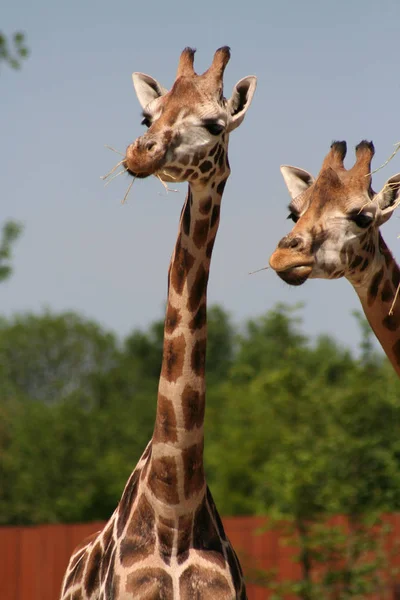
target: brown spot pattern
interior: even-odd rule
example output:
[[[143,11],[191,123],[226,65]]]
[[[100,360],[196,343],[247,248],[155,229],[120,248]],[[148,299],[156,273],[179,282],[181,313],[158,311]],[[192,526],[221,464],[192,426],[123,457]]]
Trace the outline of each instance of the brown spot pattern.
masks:
[[[101,581],[103,581],[107,572],[113,548],[112,544],[110,543],[112,538],[114,524],[115,523],[111,522],[105,531],[102,541],[103,543],[103,548],[104,554],[101,563],[100,573],[100,577]]]
[[[119,580],[119,578],[114,575],[115,553],[115,548],[110,559],[110,564],[106,581],[105,588],[106,596],[107,600],[115,600],[116,596],[116,590]]]
[[[210,225],[211,228],[213,228],[219,219],[220,215],[220,206],[221,205],[217,204],[213,207]]]
[[[81,580],[86,562],[86,561],[82,559],[74,565],[74,566],[66,579],[64,587],[64,590],[66,590],[73,584],[79,583]]]
[[[193,525],[192,520],[192,515],[191,514],[187,515],[183,515],[179,517],[178,526],[177,554],[177,560],[178,564],[182,564],[188,557],[192,534],[192,529]]]
[[[191,205],[190,203],[191,195],[189,191],[186,201],[185,205],[183,209],[182,223],[183,231],[187,237],[190,233],[191,217]]]
[[[185,339],[183,334],[171,339],[165,339],[164,341],[163,356],[161,374],[164,378],[171,382],[176,382],[178,378],[182,375],[184,359],[186,344]]]
[[[89,557],[87,570],[86,572],[84,585],[87,595],[90,596],[99,585],[99,573],[101,564],[102,554],[101,546],[98,542],[92,550]]]
[[[193,548],[202,552],[202,557],[217,564],[223,568],[225,565],[225,559],[221,539],[211,517],[207,507],[206,499],[204,498],[195,515],[193,527]]]
[[[160,555],[164,562],[169,565],[171,557],[174,538],[174,521],[171,519],[165,519],[162,517],[160,517],[157,526],[157,535],[159,542],[159,547]]]
[[[243,576],[241,567],[236,554],[230,545],[226,549],[228,562],[233,581],[234,587],[236,591],[240,590],[242,584],[242,580]]]
[[[71,569],[75,567],[75,566],[80,560],[85,553],[86,549],[86,546],[84,549],[79,552],[79,553],[74,555],[72,559],[71,558],[70,567]]]
[[[218,184],[217,189],[217,193],[222,196],[227,180],[227,179],[228,178],[224,179]]]
[[[194,312],[198,307],[201,301],[205,294],[209,273],[204,268],[203,264],[200,264],[191,288],[188,300],[188,308],[190,312]]]
[[[177,294],[181,295],[183,290],[184,284],[187,278],[188,274],[192,268],[195,261],[194,257],[189,252],[187,249],[182,247],[180,235],[175,246],[175,253],[171,267],[170,276],[171,282]]]
[[[154,552],[155,544],[155,518],[154,511],[146,497],[142,495],[139,500],[138,504],[131,519],[125,538],[121,541],[120,548],[120,561],[123,567],[130,567],[137,562],[145,558]]]
[[[195,224],[194,229],[193,236],[193,240],[197,248],[202,248],[204,245],[206,243],[209,229],[209,221],[208,217],[203,219],[198,219]]]
[[[160,393],[158,395],[156,420],[153,438],[155,443],[160,442],[176,442],[178,438],[176,427],[177,426],[175,413],[172,401]]]
[[[165,323],[165,330],[168,334],[172,334],[181,321],[181,316],[179,310],[175,308],[170,304],[168,304]]]
[[[202,163],[201,164],[199,168],[202,173],[205,173],[211,170],[213,166],[212,162],[207,160]]]
[[[226,578],[214,570],[202,568],[196,565],[191,565],[183,572],[180,578],[179,585],[180,599],[183,600],[220,600],[230,597],[231,589]]]
[[[184,472],[184,489],[185,497],[189,498],[194,494],[198,493],[202,488],[204,484],[203,450],[203,441],[183,450],[182,453],[182,457]]]
[[[359,255],[354,258],[355,259],[351,262],[350,267],[351,269],[355,269],[361,264],[363,260],[362,256]]]
[[[207,246],[206,253],[207,258],[211,258],[214,245],[215,241],[215,236],[208,242]]]
[[[223,152],[223,148],[222,145],[219,145],[217,151],[215,155],[215,160],[214,158],[215,164],[218,164],[218,162],[222,152]]]
[[[128,482],[121,498],[118,509],[117,534],[119,538],[122,534],[126,524],[132,508],[132,506],[136,498],[140,470],[135,469]]]
[[[383,287],[381,294],[381,299],[383,303],[388,302],[393,300],[394,295],[391,284],[388,280],[386,280]]]
[[[394,315],[396,314],[391,315],[387,314],[384,318],[382,322],[382,325],[387,329],[391,331],[396,331],[399,327],[400,323],[399,318],[400,320],[400,315]]]
[[[200,159],[200,154],[195,154],[193,157],[191,164],[191,166],[197,167],[199,165]]]
[[[218,164],[220,168],[223,166],[224,161],[225,157],[225,153],[223,149],[222,150],[218,159]]]
[[[175,459],[172,457],[165,456],[157,459],[152,459],[151,469],[149,477],[149,486],[155,496],[161,501],[163,501],[169,504],[177,504],[179,501],[179,497],[177,489],[177,484],[178,480]]]
[[[129,575],[127,582],[126,591],[132,594],[132,600],[173,600],[173,585],[171,576],[162,569],[158,568],[142,568]]]
[[[214,155],[216,152],[219,146],[218,142],[210,151],[209,154],[210,157],[214,156]]]
[[[210,211],[212,204],[212,200],[211,195],[204,200],[200,201],[199,207],[200,213],[205,214],[203,215],[208,215]]]
[[[182,171],[182,169],[178,167],[173,166],[169,166],[168,169],[168,173],[172,174],[174,176],[178,177],[181,175]]]
[[[193,318],[189,323],[189,327],[191,331],[200,330],[203,328],[206,323],[207,316],[206,307],[206,303],[204,303],[200,305]]]
[[[184,176],[182,177],[186,180],[189,179],[194,172],[194,171],[195,170],[190,168],[186,170]]]
[[[380,285],[384,274],[383,268],[381,268],[374,276],[371,282],[370,287],[368,291],[368,298],[367,300],[368,306],[371,306],[374,302],[378,294]]]
[[[216,507],[210,491],[208,487],[207,488],[207,493],[206,491],[207,500],[209,507],[210,510],[213,516],[217,526],[220,538],[225,541],[227,540],[227,539],[221,519]]]
[[[190,431],[195,427],[199,427],[204,423],[205,405],[205,394],[201,393],[194,389],[188,384],[184,388],[182,395],[182,401],[185,430]]]
[[[393,345],[392,349],[397,366],[398,365],[400,365],[400,339]]]
[[[199,340],[195,342],[192,352],[191,361],[191,366],[194,374],[200,377],[204,377],[205,373],[206,346],[206,339],[202,340]]]

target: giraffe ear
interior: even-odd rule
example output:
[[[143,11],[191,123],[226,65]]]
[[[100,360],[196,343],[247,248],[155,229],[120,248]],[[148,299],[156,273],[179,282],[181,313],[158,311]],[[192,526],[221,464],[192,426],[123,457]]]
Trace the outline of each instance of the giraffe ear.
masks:
[[[137,97],[142,108],[145,108],[151,101],[156,99],[167,93],[168,90],[162,86],[159,82],[150,76],[140,72],[136,72],[132,74],[133,83]]]
[[[380,213],[378,217],[378,221],[379,225],[385,223],[392,215],[394,211],[400,204],[400,173],[399,173],[389,178],[380,192],[375,196],[374,200],[378,205],[380,209]]]
[[[302,169],[288,165],[282,165],[280,169],[290,195],[293,199],[297,197],[307,189],[313,184],[315,180],[313,176],[308,172]]]
[[[228,123],[227,131],[230,132],[237,128],[241,124],[250,105],[257,85],[257,78],[254,76],[249,76],[240,80],[235,86],[231,98],[227,101],[228,111],[231,117]]]

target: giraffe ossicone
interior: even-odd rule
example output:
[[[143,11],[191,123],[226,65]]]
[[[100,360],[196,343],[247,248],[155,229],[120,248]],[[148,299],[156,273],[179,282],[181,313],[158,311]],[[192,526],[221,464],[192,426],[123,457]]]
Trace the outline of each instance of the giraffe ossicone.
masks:
[[[149,75],[134,73],[133,80],[148,131],[127,148],[124,166],[132,176],[142,178],[155,174],[165,181],[188,181],[189,188],[180,219],[178,235],[168,271],[168,296],[164,330],[164,343],[153,436],[127,483],[118,506],[103,530],[86,540],[72,555],[64,579],[61,600],[162,600],[219,600],[246,599],[246,593],[241,569],[235,553],[228,540],[205,479],[203,460],[205,396],[205,365],[207,334],[206,304],[208,278],[213,247],[219,224],[221,199],[230,170],[227,153],[229,135],[243,120],[256,88],[256,78],[252,76],[243,79],[235,86],[230,101],[223,97],[223,74],[230,55],[229,48],[223,47],[216,51],[211,67],[200,76],[193,69],[194,50],[186,48],[181,55],[176,80],[169,92]]]
[[[357,292],[368,321],[397,373],[400,375],[400,297],[395,301],[400,281],[400,270],[381,235],[380,228],[392,215],[400,202],[400,173],[388,179],[380,192],[375,193],[372,188],[371,162],[374,155],[374,143],[363,140],[356,147],[356,162],[348,171],[344,165],[347,147],[345,141],[333,142],[316,179],[308,172],[293,166],[282,166],[281,171],[292,199],[289,205],[289,216],[295,223],[290,233],[282,238],[270,259],[270,265],[284,281],[292,285],[301,285],[309,278],[336,279],[342,277],[347,278]]]

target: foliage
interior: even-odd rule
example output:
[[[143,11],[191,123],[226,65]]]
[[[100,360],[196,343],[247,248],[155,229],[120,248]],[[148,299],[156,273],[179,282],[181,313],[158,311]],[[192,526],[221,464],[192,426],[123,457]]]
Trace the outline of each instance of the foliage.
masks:
[[[13,244],[19,237],[22,231],[22,226],[18,223],[14,221],[7,221],[3,226],[1,239],[0,240],[0,282],[4,281],[11,275],[12,271],[11,265],[9,263],[11,256],[11,252]]]
[[[371,523],[379,513],[400,510],[400,384],[387,360],[374,353],[363,325],[360,359],[325,335],[312,342],[302,333],[298,307],[279,306],[237,328],[221,306],[209,309],[207,375],[206,449],[205,453],[207,477],[221,514],[267,514],[273,522],[290,524],[302,571],[301,581],[279,583],[272,573],[256,575],[280,599],[291,593],[304,600],[366,597],[371,589],[379,585],[383,538],[372,534]],[[0,320],[0,523],[10,524],[107,519],[117,504],[126,480],[152,434],[163,339],[163,321],[156,321],[145,330],[135,331],[120,343],[99,325],[72,313],[26,315]],[[346,515],[352,535],[331,525],[331,518],[338,514]]]
[[[11,43],[5,35],[0,32],[0,62],[2,61],[9,65],[11,68],[18,69],[21,65],[21,60],[26,59],[29,53],[29,52],[25,44],[25,35],[21,32],[17,32],[13,34]]]

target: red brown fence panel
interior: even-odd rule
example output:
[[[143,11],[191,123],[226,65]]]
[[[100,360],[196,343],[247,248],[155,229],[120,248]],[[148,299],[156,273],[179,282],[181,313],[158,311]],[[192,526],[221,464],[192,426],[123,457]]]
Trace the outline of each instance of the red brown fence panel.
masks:
[[[102,528],[103,523],[97,523],[70,525],[46,525],[34,527],[0,527],[0,600],[58,600],[62,578],[72,550],[86,537]],[[271,595],[266,588],[251,582],[257,581],[257,577],[273,572],[279,581],[294,580],[300,578],[300,567],[294,560],[296,552],[291,546],[283,543],[283,536],[276,530],[266,530],[266,519],[258,517],[236,517],[223,519],[226,532],[239,555],[245,572],[251,578],[247,587],[249,600],[268,600]],[[388,539],[388,549],[392,554],[392,567],[400,568],[400,552],[396,552],[400,537],[400,516],[394,515],[387,519],[393,527]],[[397,581],[391,581],[388,574],[388,586],[376,600],[400,600],[400,588]]]

